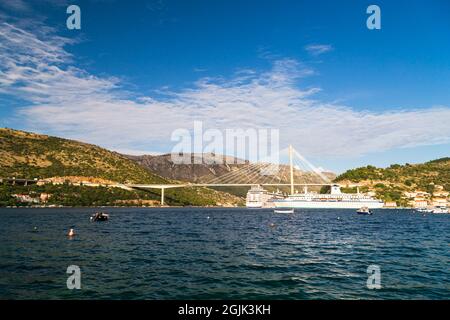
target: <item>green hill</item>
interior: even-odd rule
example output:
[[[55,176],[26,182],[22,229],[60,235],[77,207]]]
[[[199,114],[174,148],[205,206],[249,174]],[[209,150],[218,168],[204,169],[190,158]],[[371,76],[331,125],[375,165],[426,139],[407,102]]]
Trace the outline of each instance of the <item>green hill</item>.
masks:
[[[431,184],[442,185],[448,191],[450,191],[450,158],[445,158],[439,159],[420,164],[408,164],[402,165],[394,164],[387,168],[379,168],[372,166],[363,167],[355,169],[349,170],[336,178],[337,182],[346,180],[354,182],[358,182],[366,180],[379,181],[384,181],[392,183],[402,184],[406,187],[413,187],[425,189]]]
[[[124,183],[140,183],[144,184],[161,183],[178,183],[175,181],[166,179],[144,168],[135,162],[117,153],[106,150],[97,146],[66,139],[31,133],[16,130],[0,128],[0,178],[17,177],[15,178],[38,179],[60,177],[89,177]],[[168,204],[187,205],[199,205],[236,204],[241,200],[226,193],[204,188],[184,188],[165,191]],[[149,193],[154,194],[156,200],[159,193],[157,190]],[[139,192],[135,192],[134,198],[138,197]],[[120,194],[129,198],[131,196]]]
[[[363,191],[371,190],[376,192],[378,197],[386,201],[397,201],[398,204],[404,205],[406,201],[403,196],[404,191],[412,191],[419,190],[433,193],[437,185],[442,186],[444,190],[450,191],[450,158],[447,157],[420,164],[407,164],[403,165],[395,164],[387,168],[379,168],[372,166],[368,166],[349,170],[337,177],[335,181],[343,184],[348,183],[357,183],[364,186]]]
[[[0,128],[0,177],[12,177],[33,179],[38,178],[46,178],[58,176],[81,176],[96,177],[123,183],[129,182],[134,183],[140,182],[145,183],[164,183],[166,180],[144,169],[137,164],[118,154],[93,145],[70,140],[20,131]]]

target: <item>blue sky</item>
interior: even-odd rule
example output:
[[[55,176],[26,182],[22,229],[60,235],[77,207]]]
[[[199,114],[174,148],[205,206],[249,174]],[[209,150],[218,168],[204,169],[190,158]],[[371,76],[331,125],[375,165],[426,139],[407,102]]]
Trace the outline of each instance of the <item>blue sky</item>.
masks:
[[[124,152],[169,152],[174,142],[170,142],[170,133],[179,127],[192,128],[194,120],[205,121],[208,127],[222,129],[232,126],[280,128],[281,145],[291,144],[315,164],[338,172],[356,166],[370,164],[385,166],[391,163],[419,162],[450,155],[450,1],[132,1],[71,1],[80,6],[82,14],[82,31],[67,30],[65,26],[67,2],[60,0],[26,1],[6,0],[0,6],[2,55],[5,62],[0,70],[0,125],[79,139]],[[382,30],[367,30],[365,10],[372,3],[381,7]],[[23,78],[23,66],[32,66],[33,77]],[[23,41],[14,42],[15,36]]]

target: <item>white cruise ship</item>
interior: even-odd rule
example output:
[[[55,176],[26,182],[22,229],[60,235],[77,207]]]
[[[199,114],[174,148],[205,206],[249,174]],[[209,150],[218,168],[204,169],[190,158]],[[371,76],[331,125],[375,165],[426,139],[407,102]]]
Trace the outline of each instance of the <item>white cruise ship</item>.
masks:
[[[305,192],[306,193],[295,193],[283,199],[276,199],[272,200],[275,207],[278,208],[311,208],[344,209],[358,209],[362,207],[366,207],[372,209],[382,208],[384,204],[382,201],[360,193],[352,194],[342,193],[339,185],[331,185],[331,194],[321,194]]]
[[[281,199],[283,198],[281,193],[273,193],[269,192],[258,185],[256,185],[251,187],[247,194],[246,199],[246,208],[274,208],[273,200],[277,199]]]
[[[370,209],[376,209],[384,207],[383,201],[374,198],[370,196],[359,193],[359,188],[356,194],[352,194],[342,193],[339,185],[330,183],[327,177],[319,176],[328,183],[318,184],[294,184],[294,178],[293,155],[294,151],[291,145],[289,147],[290,169],[290,194],[286,198],[280,193],[270,193],[260,186],[254,186],[248,191],[247,195],[246,204],[248,208],[311,208],[334,209],[359,209],[363,207]],[[307,191],[308,186],[331,186],[331,190],[329,194],[320,194]],[[293,188],[300,185],[304,187],[304,193],[298,193]],[[288,184],[277,184],[280,186]]]

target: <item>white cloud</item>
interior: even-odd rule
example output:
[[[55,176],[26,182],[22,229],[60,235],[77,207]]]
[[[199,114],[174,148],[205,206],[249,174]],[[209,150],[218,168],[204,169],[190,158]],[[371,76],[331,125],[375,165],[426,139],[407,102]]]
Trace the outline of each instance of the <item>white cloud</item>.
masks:
[[[64,7],[69,5],[69,0],[41,0],[37,1],[15,0],[2,0],[0,3],[0,9],[4,10],[10,13],[15,16],[14,20],[28,20],[28,18],[31,18],[37,22],[36,20],[40,20],[45,17],[41,16],[40,15],[39,11],[35,10],[36,4],[40,5],[45,4],[45,7],[53,6],[54,7]],[[2,15],[5,17],[12,18],[8,15]],[[19,14],[20,18],[15,15]],[[40,17],[36,17],[39,15]]]
[[[13,10],[13,11],[26,12],[30,10],[30,9],[29,5],[22,0],[3,0],[0,4],[0,6],[6,9]]]
[[[297,61],[290,59],[277,59],[271,69],[264,72],[252,70],[241,71],[230,79],[202,78],[192,88],[174,92],[167,92],[167,98],[145,97],[132,97],[120,88],[120,79],[94,76],[79,68],[71,66],[73,58],[64,48],[71,41],[56,36],[49,31],[42,42],[41,37],[8,24],[3,24],[0,29],[0,93],[26,99],[30,103],[19,110],[20,122],[25,123],[28,130],[48,133],[86,141],[117,150],[137,151],[142,150],[169,152],[174,144],[169,141],[172,131],[178,128],[191,129],[194,121],[204,121],[204,127],[221,129],[232,128],[280,128],[281,148],[291,142],[303,155],[316,157],[329,155],[352,156],[396,148],[445,143],[450,142],[450,128],[444,119],[450,119],[450,108],[445,106],[414,110],[410,110],[383,112],[358,111],[347,106],[321,102],[313,98],[319,88],[300,89],[297,85],[297,78],[310,75],[312,71]]]
[[[331,45],[317,44],[310,44],[305,47],[305,50],[310,54],[314,56],[317,56],[322,54],[333,50],[333,48]]]

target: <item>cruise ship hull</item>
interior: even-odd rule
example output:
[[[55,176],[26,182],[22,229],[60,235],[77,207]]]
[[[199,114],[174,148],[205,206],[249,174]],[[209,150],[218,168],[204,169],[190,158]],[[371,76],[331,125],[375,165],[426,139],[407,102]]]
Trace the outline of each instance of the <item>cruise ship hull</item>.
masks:
[[[358,209],[362,207],[367,207],[370,209],[377,209],[383,207],[383,202],[373,201],[319,201],[311,201],[291,200],[285,199],[287,200],[280,200],[274,201],[274,206],[277,208],[298,208],[335,209]]]

